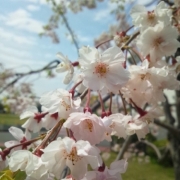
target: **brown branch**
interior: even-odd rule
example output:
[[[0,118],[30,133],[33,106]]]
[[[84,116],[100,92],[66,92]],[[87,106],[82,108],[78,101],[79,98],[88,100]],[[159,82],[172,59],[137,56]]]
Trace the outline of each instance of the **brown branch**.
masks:
[[[169,124],[173,125],[174,124],[176,120],[175,119],[172,115],[171,111],[171,107],[169,103],[168,99],[166,95],[164,95],[164,96],[166,100],[163,104],[164,112],[167,119],[169,123]]]
[[[128,136],[125,140],[121,149],[118,154],[116,158],[116,160],[119,160],[123,158],[123,156],[127,149],[131,141],[133,136],[131,135],[132,136]]]
[[[157,3],[157,0],[153,0],[148,3],[143,6],[147,7],[153,5],[156,1]]]
[[[146,140],[140,140],[142,141],[138,141],[136,144],[136,145],[140,143],[143,143],[151,147],[155,152],[158,158],[158,160],[161,160],[162,156],[158,148],[152,143]]]
[[[171,125],[170,125],[166,123],[164,123],[156,119],[154,120],[154,124],[155,124],[159,126],[164,128],[169,131],[173,134],[177,136],[177,137],[180,136],[180,130]]]
[[[127,47],[125,46],[127,46],[140,34],[139,30],[138,32],[134,33],[125,44],[121,47],[122,51]]]
[[[21,79],[26,76],[39,73],[45,70],[48,70],[56,68],[57,66],[60,62],[59,60],[54,60],[52,61],[42,68],[41,68],[37,70],[33,70],[26,73],[18,73],[14,74],[18,77],[15,78],[5,86],[1,88],[0,93],[0,94],[9,87],[13,85]],[[56,65],[53,65],[54,64]]]
[[[92,111],[93,112],[97,110],[100,106],[100,104],[101,106],[100,101],[97,100],[97,102],[95,102],[91,109]],[[102,97],[102,101],[105,102],[110,98],[110,95],[106,95],[103,99]]]
[[[74,46],[75,45],[78,55],[79,53],[79,46],[76,40],[73,32],[70,26],[69,25],[68,21],[67,20],[67,19],[63,13],[62,12],[61,16],[65,25],[69,32],[71,36]]]
[[[170,0],[160,0],[163,1],[167,4],[171,6],[175,5],[173,4],[175,3],[168,1]]]
[[[176,111],[177,121],[178,125],[177,126],[179,130],[180,128],[180,91],[176,91]]]

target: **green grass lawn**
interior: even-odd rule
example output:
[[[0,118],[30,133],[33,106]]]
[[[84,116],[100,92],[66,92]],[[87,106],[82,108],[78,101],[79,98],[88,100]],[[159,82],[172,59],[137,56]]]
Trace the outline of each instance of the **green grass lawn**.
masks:
[[[4,125],[13,126],[11,125],[15,126],[17,125],[21,125],[26,121],[22,120],[23,121],[20,120],[18,115],[10,114],[0,114],[0,125]]]
[[[174,180],[174,173],[173,168],[169,167],[164,167],[158,164],[153,162],[145,163],[146,162],[138,163],[137,161],[133,161],[129,160],[128,163],[129,161],[128,167],[126,173],[122,174],[122,176],[123,180]],[[108,166],[110,164],[112,160],[116,158],[116,154],[115,153],[111,153],[111,155],[109,159],[107,161]]]
[[[158,164],[148,163],[147,164],[143,163],[139,164],[138,162],[130,162],[127,170],[125,174],[122,175],[123,179],[124,180],[174,180],[174,175],[173,168],[166,168],[159,165]]]

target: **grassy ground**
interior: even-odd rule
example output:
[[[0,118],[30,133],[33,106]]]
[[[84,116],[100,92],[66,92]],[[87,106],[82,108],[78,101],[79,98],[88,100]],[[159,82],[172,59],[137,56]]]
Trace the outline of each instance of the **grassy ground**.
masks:
[[[20,120],[18,115],[10,114],[0,114],[0,125],[5,125],[9,126],[14,125],[12,126],[21,125],[24,123],[24,120],[20,121],[22,120]]]
[[[122,176],[123,180],[174,180],[174,173],[173,168],[168,168],[164,167],[152,162],[147,163],[143,162],[139,163],[136,161],[129,161],[128,167],[126,173],[122,174]],[[109,159],[107,160],[107,164],[110,164],[113,159],[115,159],[116,155],[115,153],[111,153],[111,155]]]
[[[142,163],[140,164],[136,162],[130,162],[126,173],[122,175],[123,179],[124,180],[174,180],[174,176],[173,169],[171,168],[167,168],[160,166],[157,164],[150,163],[146,164]]]

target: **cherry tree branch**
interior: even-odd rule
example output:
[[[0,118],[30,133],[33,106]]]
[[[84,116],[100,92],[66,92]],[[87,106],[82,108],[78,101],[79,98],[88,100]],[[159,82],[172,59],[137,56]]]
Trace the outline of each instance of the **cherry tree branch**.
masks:
[[[173,134],[177,136],[178,138],[180,135],[180,130],[171,125],[168,124],[160,121],[160,120],[155,119],[154,122],[155,124],[163,128],[164,128],[169,131]]]
[[[161,153],[157,147],[152,143],[146,140],[140,140],[142,141],[138,141],[136,144],[136,145],[140,143],[143,143],[151,147],[155,152],[158,158],[158,160],[161,160],[162,156]]]
[[[155,119],[154,122],[155,124],[163,128],[164,128],[176,136],[179,137],[180,133],[180,130],[175,127],[171,125],[160,121],[161,120]],[[100,102],[97,100],[93,105],[91,109],[92,109],[92,112],[97,110],[100,106]],[[103,98],[102,99],[103,102],[105,102],[111,97],[108,95]],[[168,112],[165,113],[166,116],[168,114],[169,117],[173,119],[171,120],[174,120],[172,116],[172,115],[169,114],[169,109]]]
[[[164,96],[166,100],[163,104],[164,112],[167,119],[169,123],[169,124],[173,125],[174,124],[176,120],[175,119],[172,115],[171,111],[171,107],[169,103],[168,99],[166,95],[164,95]]]
[[[134,33],[125,44],[121,47],[122,51],[127,47],[125,46],[128,46],[140,33],[140,31],[139,31],[135,33]]]
[[[0,89],[0,94],[9,87],[13,85],[19,81],[21,79],[26,76],[34,74],[40,73],[46,70],[50,70],[56,68],[57,66],[60,62],[59,60],[54,60],[52,61],[45,66],[41,68],[36,70],[32,70],[28,72],[24,73],[16,73],[15,75],[16,77],[10,82]]]
[[[175,4],[174,3],[169,1],[170,0],[160,0],[163,1],[167,4],[171,6]]]
[[[116,160],[119,160],[123,158],[123,156],[127,149],[131,141],[133,136],[131,135],[132,136],[128,136],[125,140],[121,149],[118,154],[116,158]]]
[[[79,46],[77,42],[73,32],[67,20],[67,19],[64,14],[61,14],[61,16],[66,27],[70,34],[74,45],[75,45],[77,52],[78,55],[79,53]]]

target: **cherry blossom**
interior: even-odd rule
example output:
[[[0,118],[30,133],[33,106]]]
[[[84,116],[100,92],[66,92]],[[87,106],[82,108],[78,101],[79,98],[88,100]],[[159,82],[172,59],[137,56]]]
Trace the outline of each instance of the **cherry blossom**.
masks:
[[[156,61],[164,56],[168,56],[173,55],[176,51],[179,46],[180,48],[180,43],[177,41],[178,33],[177,29],[169,25],[167,26],[166,27],[164,23],[158,23],[156,26],[147,28],[146,30],[142,32],[138,41],[137,40],[137,45],[140,49],[141,52],[143,56],[147,56],[149,54],[151,60]]]
[[[48,172],[48,163],[42,162],[41,158],[38,157],[38,160],[35,166],[34,167],[34,168],[30,174],[29,173],[29,178],[37,180],[46,180],[50,179],[48,180],[53,180],[54,176]]]
[[[54,174],[56,177],[60,177],[61,174],[66,165],[70,168],[73,178],[78,179],[83,178],[83,177],[87,171],[87,164],[91,164],[92,168],[96,168],[101,165],[102,162],[99,155],[99,150],[95,147],[91,146],[88,141],[85,141],[81,140],[76,142],[72,139],[66,137],[63,139],[60,138],[55,141],[51,142],[46,148],[42,150],[44,153],[42,156],[42,160],[49,163],[48,167],[50,172]]]
[[[78,98],[75,100],[72,99],[72,94],[67,91],[63,89],[57,89],[56,91],[52,91],[43,95],[40,99],[40,103],[47,109],[50,114],[58,113],[59,118],[62,119],[67,119],[70,113],[77,111],[77,110],[80,106],[81,100],[82,99]]]
[[[180,5],[180,0],[174,0],[174,3],[176,7],[179,7]]]
[[[18,150],[13,152],[8,160],[9,168],[11,171],[16,172],[17,170],[26,171],[27,175],[30,175],[38,162],[38,157],[32,154],[30,151],[26,150]]]
[[[109,116],[109,120],[110,119],[112,120],[112,124],[109,126],[113,129],[113,133],[111,134],[116,135],[120,138],[121,137],[126,138],[127,134],[126,131],[126,127],[128,123],[132,120],[132,116],[128,115],[125,115],[118,113],[114,114],[113,114]]]
[[[128,164],[126,160],[121,160],[119,161],[115,161],[111,163],[110,168],[107,167],[106,166],[104,171],[91,171],[87,172],[85,176],[82,180],[111,180],[109,179],[116,180],[122,180],[122,179],[120,174],[125,173]]]
[[[149,110],[144,112],[147,112],[143,115],[139,116],[138,115],[133,118],[136,118],[149,124],[149,123],[153,122],[155,118],[159,118],[159,117],[163,116],[163,112],[162,109],[161,109],[157,106],[153,106],[155,107],[151,107],[150,109],[147,109]]]
[[[83,84],[87,87],[95,91],[99,90],[103,92],[103,93],[108,92],[118,93],[118,92],[123,85],[125,85],[129,78],[129,72],[123,68],[123,64],[125,60],[123,53],[120,48],[116,47],[112,47],[103,52],[101,55],[96,48],[86,47],[84,47],[79,50],[80,56],[79,62],[82,69],[82,71],[84,75]]]
[[[74,76],[73,80],[75,84],[81,81],[83,81],[84,78],[83,73],[78,73]],[[77,92],[82,93],[84,92],[86,88],[83,84],[82,82],[77,88],[76,87]]]
[[[18,144],[21,143],[25,142],[31,139],[31,135],[27,129],[24,134],[23,131],[20,129],[12,126],[12,127],[9,128],[9,132],[13,135],[16,140],[17,138],[17,141],[8,141],[4,143],[6,144],[3,144],[7,147],[10,147]],[[26,146],[19,146],[15,148],[13,148],[13,152],[15,150],[23,149],[25,149],[28,147]]]
[[[10,170],[14,172],[18,170],[26,171],[27,177],[27,179],[40,180],[49,179],[47,178],[51,179],[52,175],[48,171],[47,165],[48,167],[48,163],[42,162],[41,158],[39,157],[38,157],[30,152],[25,150],[21,150],[19,151],[13,152],[10,157],[8,161],[9,161],[9,164]]]
[[[134,119],[128,123],[126,127],[126,131],[127,135],[132,135],[136,133],[138,137],[139,141],[141,138],[145,138],[145,137],[149,132],[149,128],[147,123],[137,119]]]
[[[30,118],[22,125],[22,127],[27,129],[29,131],[35,132],[34,133],[39,131],[42,127],[43,126],[42,119],[45,115],[46,114],[43,114],[39,113],[37,108],[34,106],[32,106],[30,107],[23,112],[20,116],[20,118],[21,120],[26,118]]]
[[[104,134],[106,132],[106,128],[104,123],[104,119],[101,118],[94,114],[89,113],[89,112],[84,113],[80,113],[76,112],[78,113],[71,113],[69,118],[68,118],[64,124],[64,127],[71,129],[76,140],[85,140],[89,141],[92,145],[97,144],[101,141],[103,140]],[[109,124],[112,122],[109,120],[108,121],[110,122],[105,124]]]
[[[148,103],[152,105],[157,105],[158,101],[164,101],[165,99],[163,93],[163,89],[178,89],[179,87],[179,83],[171,72],[169,68],[165,67],[161,68],[157,68],[153,67],[149,68],[149,62],[146,60],[144,60],[141,66],[138,66],[134,65],[130,66],[129,70],[131,74],[130,80],[128,82],[126,86],[121,89],[121,93],[122,92],[124,97],[129,103],[131,99],[140,107],[142,107],[147,103]]]
[[[68,71],[68,72],[65,77],[63,81],[64,84],[69,84],[73,77],[74,72],[74,68],[71,62],[68,58],[69,57],[64,56],[62,53],[58,53],[57,56],[60,60],[61,59],[62,62],[57,66],[56,71],[56,72],[60,72],[60,73]]]
[[[0,171],[5,169],[8,165],[8,159],[6,158],[4,159],[1,155],[2,149],[0,147]]]
[[[44,127],[48,130],[54,127],[60,118],[59,117],[59,116],[57,112],[53,114],[48,113],[44,118],[42,118],[43,123],[43,127]],[[44,112],[48,112],[48,109],[42,106],[42,111]]]
[[[140,27],[142,31],[149,27],[157,25],[159,22],[163,22],[165,25],[169,25],[171,21],[172,11],[166,6],[165,2],[161,1],[156,7],[153,11],[147,11],[145,7],[146,6],[136,4],[133,8],[132,7],[131,14],[132,20],[134,25]]]

